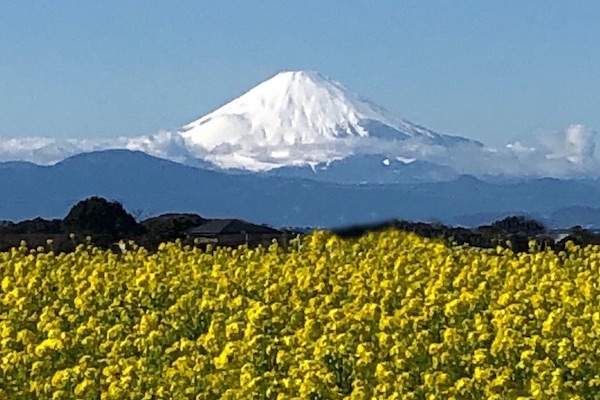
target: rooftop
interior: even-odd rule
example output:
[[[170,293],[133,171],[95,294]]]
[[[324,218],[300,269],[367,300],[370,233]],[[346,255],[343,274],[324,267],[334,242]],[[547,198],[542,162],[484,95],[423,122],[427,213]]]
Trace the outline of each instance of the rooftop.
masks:
[[[260,225],[254,224],[238,219],[216,219],[186,231],[190,234],[200,235],[205,234],[237,234],[241,233],[256,234],[272,234],[281,233],[280,231],[265,225]]]

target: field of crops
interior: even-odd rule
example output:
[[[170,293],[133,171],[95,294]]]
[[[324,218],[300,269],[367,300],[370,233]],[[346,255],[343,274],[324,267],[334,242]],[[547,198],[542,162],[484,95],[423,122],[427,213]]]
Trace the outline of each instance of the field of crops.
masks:
[[[0,399],[364,399],[500,399],[508,398],[587,399],[600,397],[600,248],[567,246],[567,253],[537,252],[516,254],[504,249],[484,250],[464,247],[450,248],[438,242],[394,230],[345,241],[322,232],[309,235],[286,251],[274,245],[267,249],[221,249],[205,252],[174,243],[164,245],[152,255],[137,247],[120,255],[83,245],[71,254],[34,253],[24,247],[0,254]]]

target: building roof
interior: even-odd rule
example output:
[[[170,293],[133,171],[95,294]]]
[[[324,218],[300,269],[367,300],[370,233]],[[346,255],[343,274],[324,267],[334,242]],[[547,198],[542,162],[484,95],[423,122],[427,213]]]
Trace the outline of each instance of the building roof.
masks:
[[[258,225],[237,219],[216,219],[186,231],[190,234],[200,235],[204,234],[208,235],[225,234],[238,234],[242,233],[255,234],[274,234],[281,233],[280,231],[264,225]]]

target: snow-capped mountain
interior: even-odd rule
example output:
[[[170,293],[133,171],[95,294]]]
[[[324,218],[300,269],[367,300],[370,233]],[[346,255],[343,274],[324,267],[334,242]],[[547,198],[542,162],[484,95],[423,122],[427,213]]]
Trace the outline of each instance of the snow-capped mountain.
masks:
[[[28,161],[48,166],[76,154],[112,149],[125,149],[144,153],[186,165],[235,173],[261,173],[283,177],[299,177],[339,183],[402,183],[450,180],[461,174],[469,174],[487,179],[491,177],[552,177],[561,178],[600,177],[600,162],[595,154],[595,132],[583,125],[573,124],[563,131],[528,140],[516,141],[498,149],[487,147],[478,141],[436,132],[396,116],[356,94],[339,83],[316,72],[306,71],[284,71],[252,88],[237,98],[208,114],[179,128],[141,136],[96,139],[92,138],[60,140],[46,137],[13,138],[0,135],[0,161]]]
[[[236,99],[205,116],[184,126],[180,131],[189,147],[204,154],[204,158],[222,168],[237,168],[254,171],[263,171],[283,167],[325,164],[354,155],[379,154],[382,161],[386,159],[422,157],[437,147],[447,148],[457,145],[470,145],[481,148],[480,143],[459,137],[440,134],[406,120],[395,117],[384,109],[362,98],[338,83],[312,71],[288,71],[280,73],[256,86]]]

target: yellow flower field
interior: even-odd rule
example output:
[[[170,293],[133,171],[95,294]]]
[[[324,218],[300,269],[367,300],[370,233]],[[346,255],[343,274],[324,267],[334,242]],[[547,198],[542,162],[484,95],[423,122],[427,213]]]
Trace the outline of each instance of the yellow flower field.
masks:
[[[0,255],[0,399],[460,399],[600,399],[600,248],[567,246],[567,253],[539,252],[516,254],[504,249],[484,250],[465,247],[453,247],[398,231],[387,231],[345,241],[323,232],[312,233],[286,251],[274,244],[269,249],[217,249],[208,253],[176,243],[162,245],[154,255],[135,247],[123,254],[82,246],[71,254],[35,253],[22,247]]]

